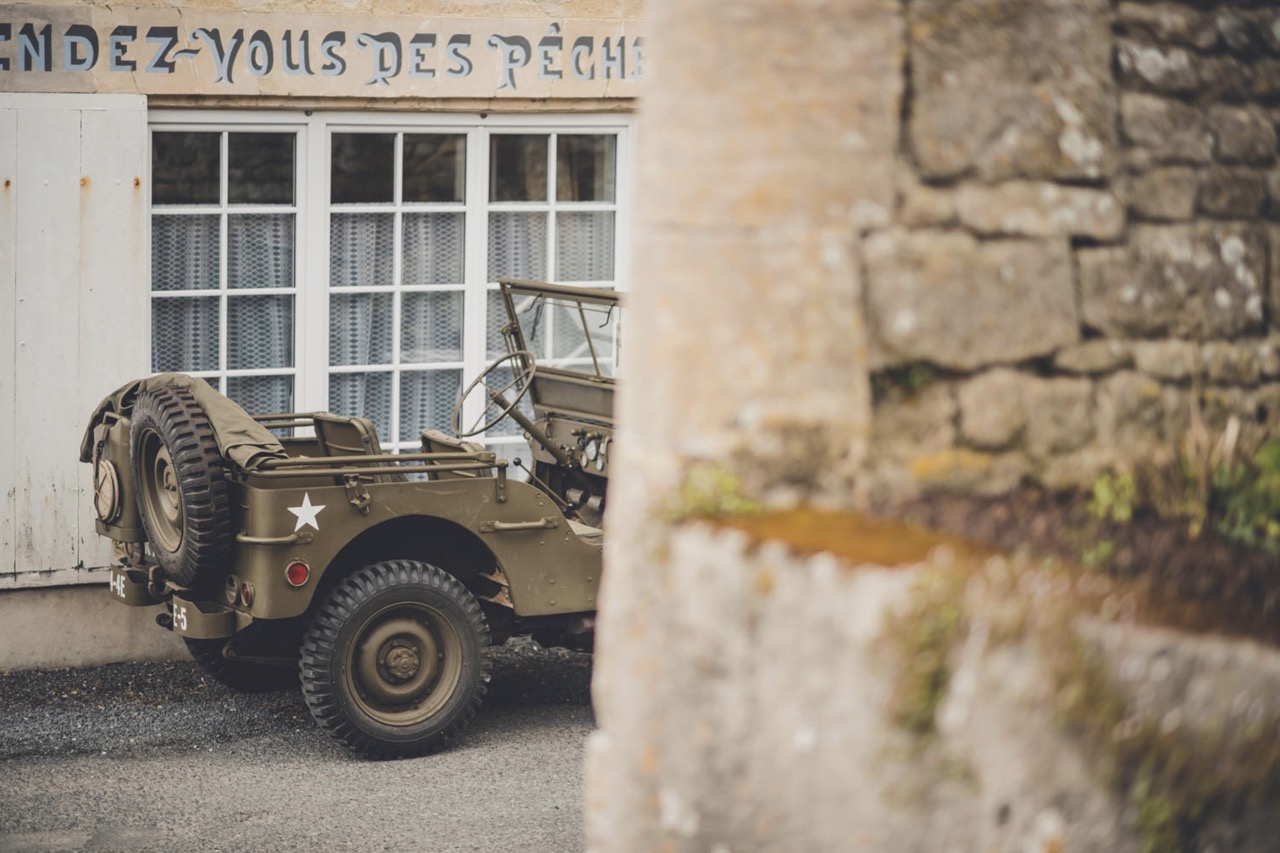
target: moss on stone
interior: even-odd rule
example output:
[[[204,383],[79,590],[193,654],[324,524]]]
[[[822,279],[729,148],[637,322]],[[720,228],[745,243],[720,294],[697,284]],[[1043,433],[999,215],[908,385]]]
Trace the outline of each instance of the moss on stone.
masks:
[[[1100,653],[1090,648],[1076,627],[1077,620],[1097,614],[1097,603],[1074,596],[1059,602],[1052,613],[1037,621],[1037,638],[1056,689],[1057,713],[1062,725],[1080,738],[1085,747],[1099,757],[1115,793],[1133,807],[1143,853],[1188,850],[1201,824],[1211,816],[1229,814],[1262,798],[1276,799],[1280,792],[1280,742],[1273,736],[1280,719],[1273,716],[1241,730],[1221,720],[1172,721],[1169,711],[1161,721],[1141,716],[1135,691],[1118,685]]]
[[[761,504],[747,493],[742,480],[729,468],[717,464],[703,463],[693,465],[688,472],[680,488],[667,507],[668,518],[674,522],[692,518],[712,519],[728,515],[749,515],[761,511]]]
[[[893,648],[897,667],[890,703],[891,718],[900,726],[917,737],[926,737],[935,733],[937,711],[950,684],[952,652],[965,634],[968,620],[963,604],[963,577],[954,570],[924,570],[913,585],[908,607],[887,622],[885,636]]]
[[[946,565],[922,569],[906,608],[887,623],[885,635],[897,666],[890,706],[893,721],[926,744],[936,735],[936,715],[947,694],[957,651],[977,616],[988,626],[988,646],[1032,642],[1039,651],[1054,689],[1056,720],[1094,759],[1118,801],[1129,804],[1143,853],[1189,850],[1206,822],[1240,814],[1246,809],[1280,806],[1280,715],[1271,710],[1245,725],[1240,720],[1148,718],[1139,712],[1137,687],[1115,681],[1119,659],[1083,638],[1080,624],[1089,619],[1100,625],[1177,625],[1185,613],[1139,585],[1109,579],[1075,566],[1020,557],[981,559],[969,553]],[[1193,618],[1191,629],[1205,629]]]

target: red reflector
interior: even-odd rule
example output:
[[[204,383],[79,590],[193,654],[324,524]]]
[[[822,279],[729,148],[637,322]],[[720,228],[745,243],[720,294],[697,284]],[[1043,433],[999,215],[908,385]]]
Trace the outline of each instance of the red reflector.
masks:
[[[308,566],[302,562],[294,562],[289,565],[286,571],[286,578],[290,585],[296,587],[300,587],[307,583],[310,571]]]
[[[240,592],[240,600],[243,606],[247,607],[252,606],[254,599],[254,589],[252,585],[246,582],[241,585]]]

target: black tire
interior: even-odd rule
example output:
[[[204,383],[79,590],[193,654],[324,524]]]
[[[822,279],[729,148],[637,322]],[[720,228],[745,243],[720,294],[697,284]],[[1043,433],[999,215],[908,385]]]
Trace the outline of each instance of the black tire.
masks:
[[[279,666],[252,661],[229,659],[222,653],[227,640],[223,639],[203,640],[184,637],[185,644],[194,661],[203,672],[226,686],[241,692],[258,693],[285,690],[296,688],[298,683],[296,666],[284,665]]]
[[[370,565],[340,582],[320,608],[303,638],[299,676],[306,705],[320,727],[363,757],[379,759],[419,756],[436,750],[474,717],[486,693],[490,670],[488,625],[477,602],[461,583],[437,567],[415,561],[393,561]]]
[[[207,416],[189,392],[174,388],[158,388],[140,394],[133,408],[131,434],[131,466],[139,511],[152,556],[174,582],[189,587],[212,585],[226,568],[233,537],[229,491],[225,467]]]

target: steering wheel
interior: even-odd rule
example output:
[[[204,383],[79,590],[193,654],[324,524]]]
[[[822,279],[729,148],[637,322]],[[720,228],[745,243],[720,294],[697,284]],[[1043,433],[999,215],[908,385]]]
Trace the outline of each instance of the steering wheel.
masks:
[[[492,428],[513,410],[528,392],[536,372],[536,362],[533,354],[526,350],[519,350],[497,358],[479,375],[474,379],[460,395],[452,411],[451,423],[454,434],[463,438],[472,436]],[[465,401],[477,387],[484,387],[488,400],[487,404],[469,430],[462,430],[462,414]],[[510,361],[514,376],[511,381],[496,390],[487,384],[486,379]],[[506,400],[504,394],[517,385],[520,389],[513,399]],[[491,410],[501,407],[500,411],[492,419],[486,420]]]

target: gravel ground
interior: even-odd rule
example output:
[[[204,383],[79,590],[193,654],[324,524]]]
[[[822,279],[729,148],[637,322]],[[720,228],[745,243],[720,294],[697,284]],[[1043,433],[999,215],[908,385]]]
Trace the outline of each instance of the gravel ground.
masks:
[[[476,720],[445,752],[419,759],[387,762],[358,761],[314,726],[297,691],[239,695],[205,677],[190,663],[123,664],[88,669],[0,674],[0,851],[95,850],[295,850],[568,851],[582,849],[581,765],[584,742],[593,725],[589,699],[590,656],[514,640],[496,651],[489,695]]]

